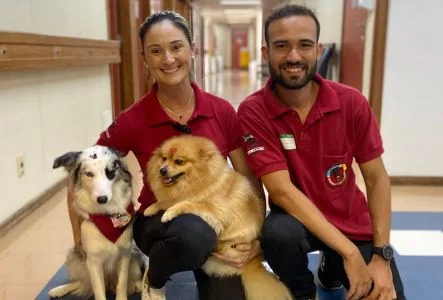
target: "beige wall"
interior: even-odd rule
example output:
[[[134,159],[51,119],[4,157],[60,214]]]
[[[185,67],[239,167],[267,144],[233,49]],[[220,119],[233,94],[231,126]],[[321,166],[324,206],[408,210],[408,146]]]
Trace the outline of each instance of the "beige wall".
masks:
[[[0,186],[2,193],[0,204],[0,222],[40,195],[65,175],[62,170],[52,170],[52,164],[55,157],[68,151],[81,149],[94,143],[99,133],[105,126],[104,114],[109,115],[111,108],[110,78],[107,66],[88,67],[16,72],[0,72],[0,141],[2,154],[0,158]],[[27,32],[52,35],[101,39],[107,39],[107,13],[105,0],[67,0],[63,1],[51,0],[24,0],[16,1],[0,0],[0,30]],[[16,155],[24,153],[25,167],[25,175],[19,179],[16,173]]]

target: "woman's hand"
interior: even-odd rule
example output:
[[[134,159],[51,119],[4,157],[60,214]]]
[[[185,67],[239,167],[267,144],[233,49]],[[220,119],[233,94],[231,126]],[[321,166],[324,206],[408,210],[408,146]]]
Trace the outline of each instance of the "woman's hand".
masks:
[[[216,252],[215,251],[212,255],[227,264],[240,269],[244,268],[251,260],[261,253],[260,243],[256,240],[250,243],[241,243],[230,245],[233,249],[237,250],[238,255],[231,257],[225,256]]]

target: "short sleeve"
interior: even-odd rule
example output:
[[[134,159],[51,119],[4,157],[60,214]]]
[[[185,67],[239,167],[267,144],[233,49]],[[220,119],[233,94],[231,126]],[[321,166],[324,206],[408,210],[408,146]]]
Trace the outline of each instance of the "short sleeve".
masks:
[[[281,147],[280,142],[276,134],[273,133],[270,122],[267,118],[265,112],[259,113],[250,103],[244,102],[240,107],[238,113],[238,122],[242,136],[241,143],[247,158],[248,165],[258,178],[272,172],[288,169],[287,161]]]
[[[126,115],[122,112],[115,120],[106,130],[101,133],[99,138],[96,144],[113,148],[121,152],[126,156],[131,150],[132,146],[130,137],[133,135],[129,121]]]
[[[384,151],[380,130],[374,115],[367,100],[361,95],[361,105],[357,109],[354,119],[355,145],[354,143],[354,155],[357,163],[364,163],[374,159],[382,155]]]

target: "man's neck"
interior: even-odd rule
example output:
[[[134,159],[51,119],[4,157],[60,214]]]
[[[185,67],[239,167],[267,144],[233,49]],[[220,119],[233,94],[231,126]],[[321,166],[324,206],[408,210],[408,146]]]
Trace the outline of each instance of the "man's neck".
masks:
[[[294,110],[299,114],[302,123],[304,123],[308,115],[310,110],[315,102],[318,92],[318,85],[315,81],[311,80],[307,85],[300,89],[287,89],[279,85],[275,85],[275,93],[277,97],[285,106],[289,107]]]

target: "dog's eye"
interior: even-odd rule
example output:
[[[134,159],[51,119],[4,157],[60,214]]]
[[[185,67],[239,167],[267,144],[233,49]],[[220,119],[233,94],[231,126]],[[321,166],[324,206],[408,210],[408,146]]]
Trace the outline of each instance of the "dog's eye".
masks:
[[[179,165],[183,165],[184,163],[184,161],[180,159],[177,159],[173,162],[175,162],[175,164]]]
[[[164,157],[162,158],[163,162],[167,160],[167,159],[168,158]]]
[[[92,178],[94,175],[92,172],[85,172],[84,174],[88,177]]]
[[[114,179],[116,175],[116,170],[110,170],[106,168],[105,171],[106,177],[110,180]]]

